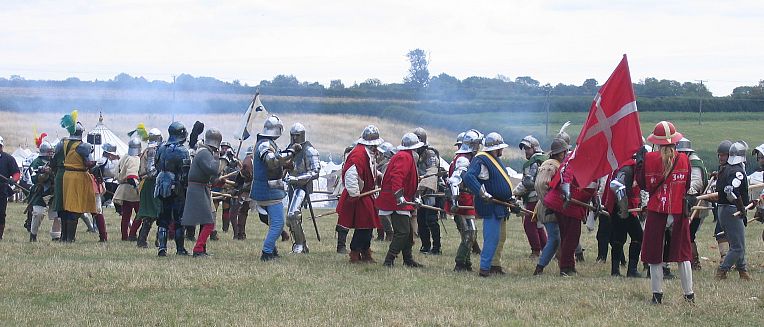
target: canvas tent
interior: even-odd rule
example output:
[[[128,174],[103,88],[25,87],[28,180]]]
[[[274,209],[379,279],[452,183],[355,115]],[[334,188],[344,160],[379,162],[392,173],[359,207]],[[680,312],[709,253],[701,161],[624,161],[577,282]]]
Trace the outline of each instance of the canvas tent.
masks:
[[[87,138],[87,142],[94,145],[94,151],[93,155],[96,160],[100,159],[103,153],[102,146],[103,144],[108,143],[115,145],[117,149],[117,153],[121,156],[127,155],[128,150],[128,146],[113,132],[103,123],[103,116],[99,114],[99,120],[97,124],[92,130],[88,132]]]

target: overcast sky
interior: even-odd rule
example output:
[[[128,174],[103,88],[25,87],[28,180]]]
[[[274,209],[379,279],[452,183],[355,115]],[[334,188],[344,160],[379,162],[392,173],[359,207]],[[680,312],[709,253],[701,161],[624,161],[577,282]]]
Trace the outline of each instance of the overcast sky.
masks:
[[[647,77],[685,81],[704,80],[715,96],[728,95],[735,86],[756,84],[764,75],[764,1],[615,1],[611,0],[585,1],[412,1],[327,1],[47,1],[0,1],[0,76],[20,75],[32,79],[62,79],[73,75],[82,79],[109,79],[121,72],[153,79],[171,80],[172,74],[187,73],[255,84],[279,74],[293,74],[301,81],[317,81],[327,85],[331,79],[341,79],[347,86],[374,77],[386,82],[401,82],[408,67],[404,53],[418,47],[430,53],[430,75],[446,73],[462,79],[471,76],[530,76],[544,83],[580,84],[589,77],[604,83],[625,52],[628,56],[634,82]]]

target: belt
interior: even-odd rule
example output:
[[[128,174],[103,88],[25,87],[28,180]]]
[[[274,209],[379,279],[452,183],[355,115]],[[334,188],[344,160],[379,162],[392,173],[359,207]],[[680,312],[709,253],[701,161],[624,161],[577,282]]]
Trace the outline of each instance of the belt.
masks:
[[[205,183],[195,182],[189,181],[188,184],[202,185],[205,186],[210,187],[212,186],[211,183]]]
[[[737,205],[731,204],[716,204],[719,206],[728,206],[737,208]]]
[[[66,171],[83,172],[87,172],[87,169],[70,168],[66,168],[65,166],[64,170]]]

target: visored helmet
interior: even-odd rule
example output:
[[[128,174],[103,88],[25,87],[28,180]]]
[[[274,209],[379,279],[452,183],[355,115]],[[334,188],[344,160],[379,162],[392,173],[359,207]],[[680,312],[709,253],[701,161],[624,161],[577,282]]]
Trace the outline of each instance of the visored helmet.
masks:
[[[169,133],[168,141],[169,143],[182,144],[186,142],[188,135],[186,128],[181,122],[176,121],[171,124],[168,128],[168,135]]]
[[[142,148],[142,143],[140,138],[136,136],[136,137],[131,138],[129,142],[128,143],[128,155],[131,156],[138,156],[141,154]]]
[[[305,142],[306,140],[306,130],[304,126],[300,123],[299,122],[294,124],[293,125],[290,130],[290,132],[291,142],[297,144],[301,144]]]

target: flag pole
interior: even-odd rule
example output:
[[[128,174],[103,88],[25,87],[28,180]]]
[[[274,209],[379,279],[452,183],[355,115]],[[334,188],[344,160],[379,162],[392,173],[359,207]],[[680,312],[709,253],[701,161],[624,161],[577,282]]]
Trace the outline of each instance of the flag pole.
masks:
[[[239,154],[243,144],[244,139],[243,138],[241,134],[240,137],[240,142],[237,149],[235,156],[237,158],[239,158]],[[251,117],[252,113],[253,110],[248,110],[248,115],[246,120],[244,121],[247,125]],[[256,99],[259,94],[259,89],[254,96],[251,103],[250,107],[252,107],[253,106]]]

